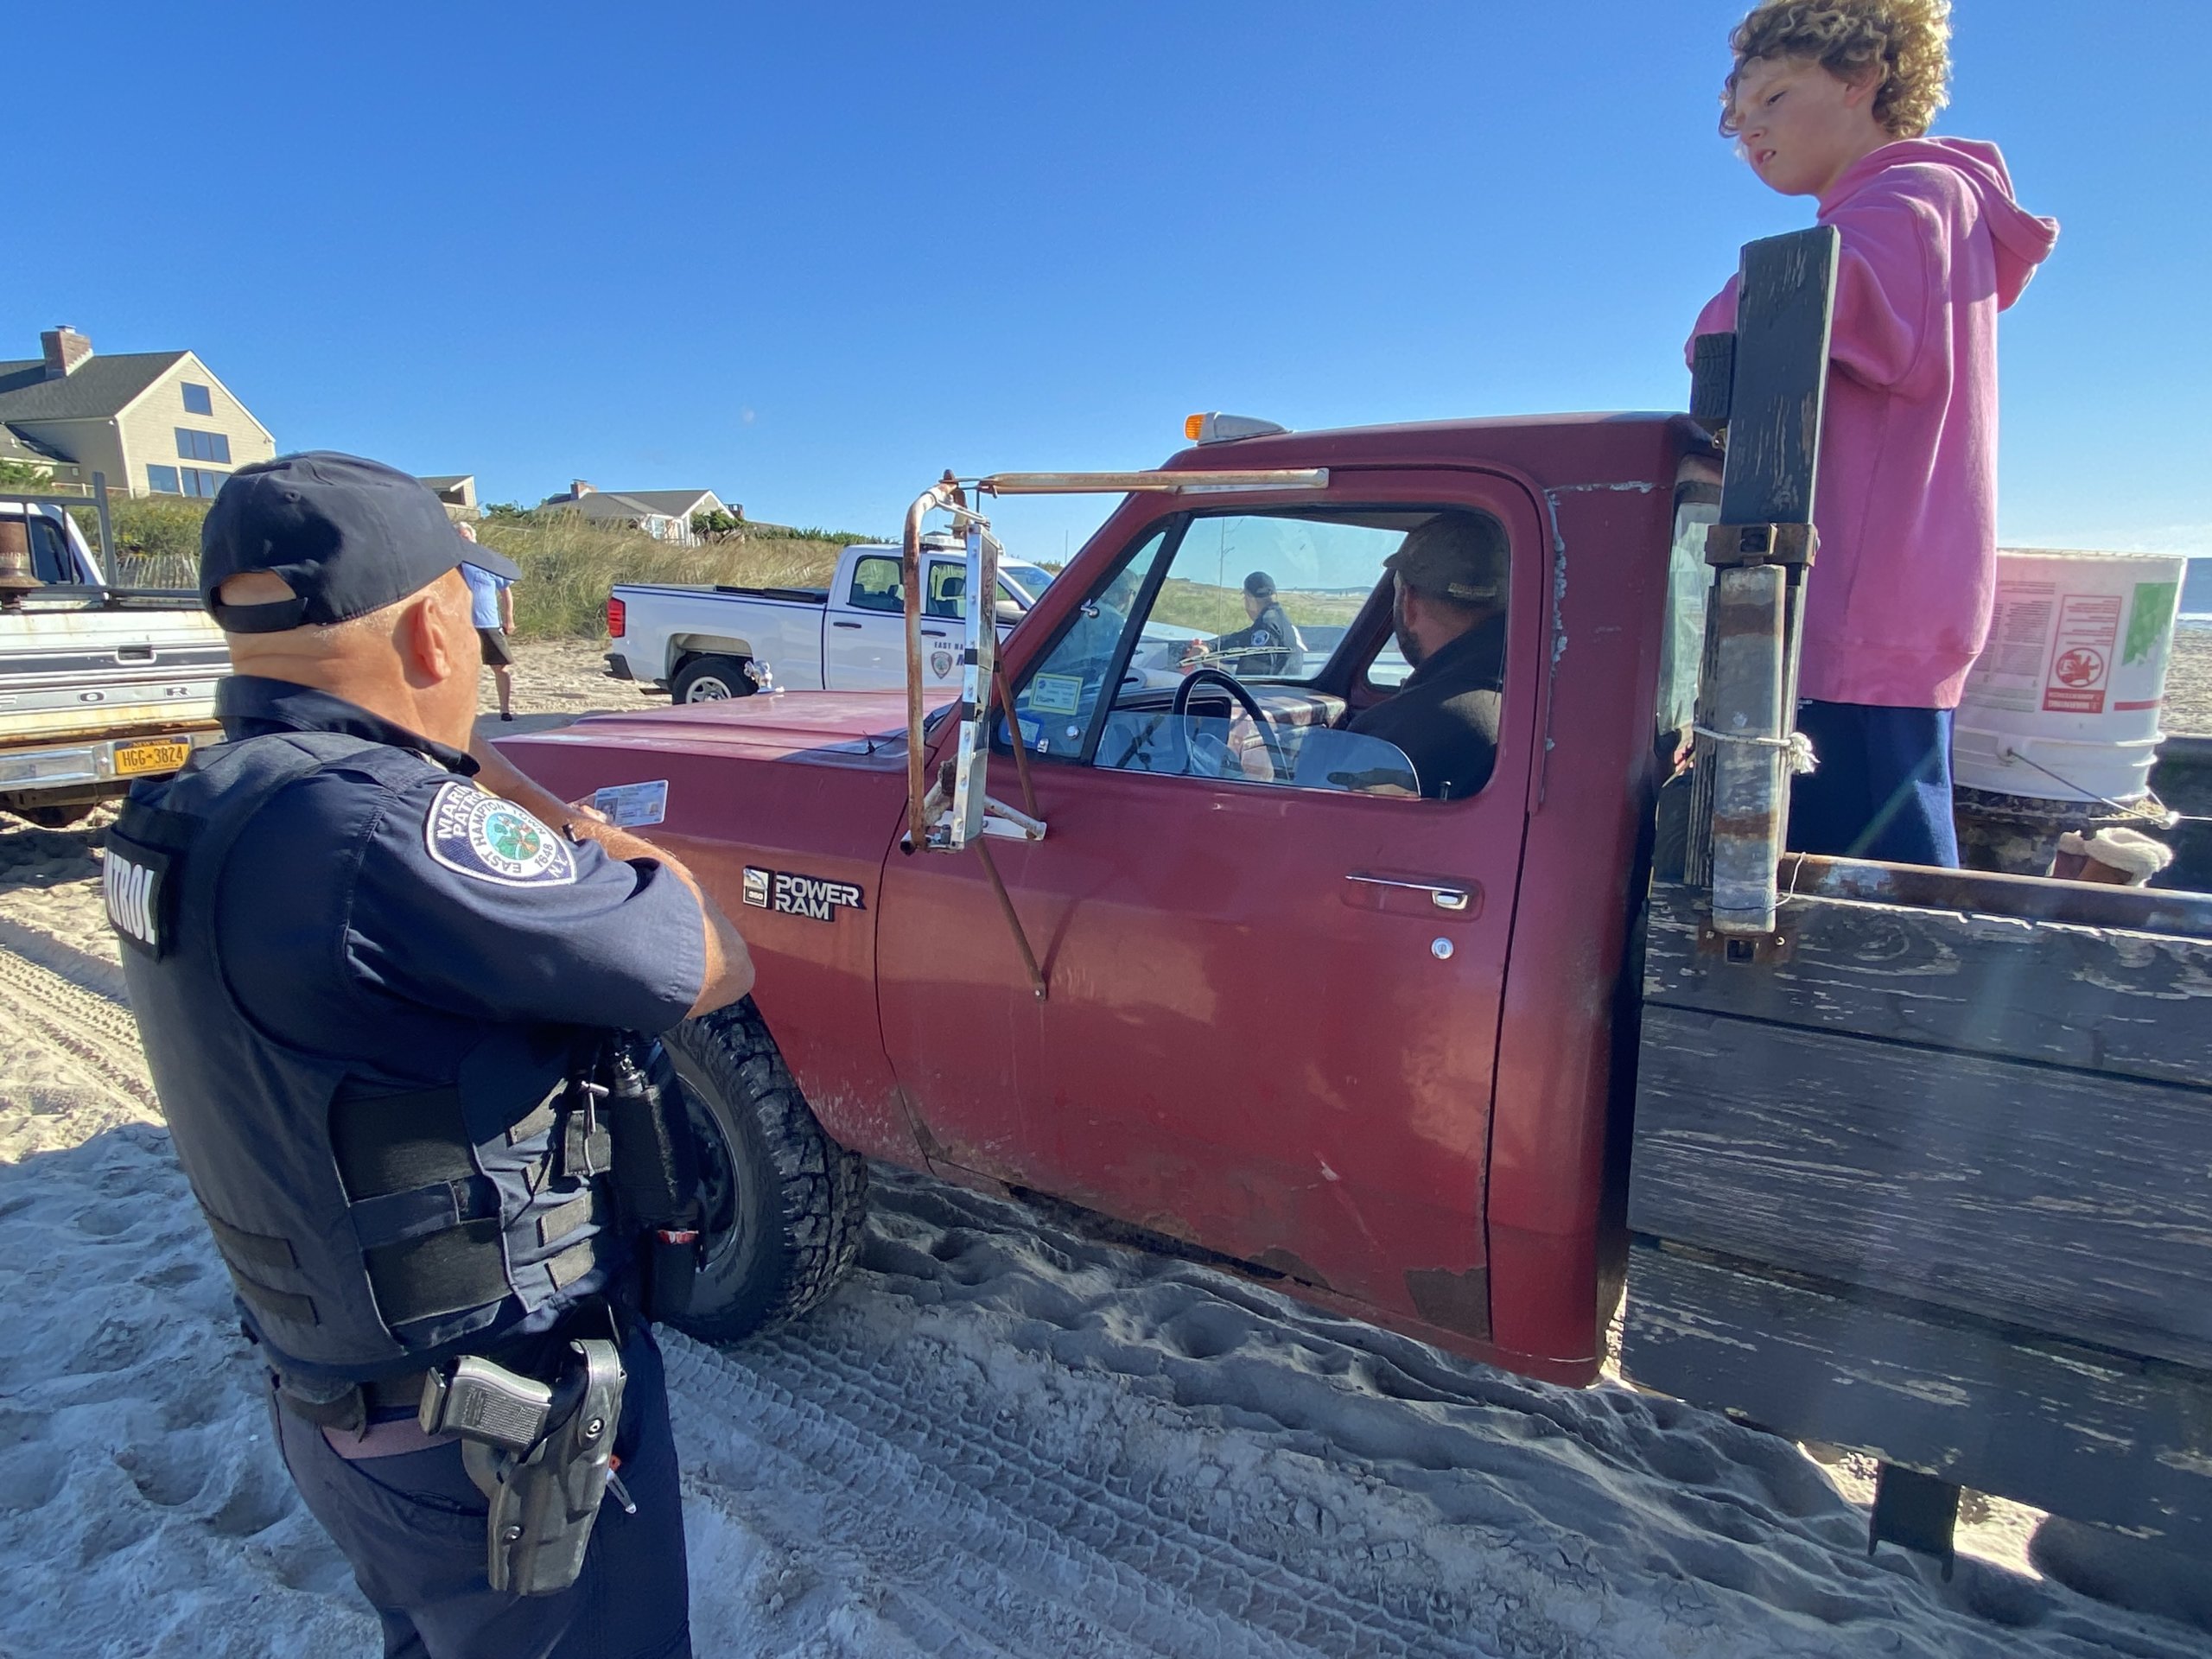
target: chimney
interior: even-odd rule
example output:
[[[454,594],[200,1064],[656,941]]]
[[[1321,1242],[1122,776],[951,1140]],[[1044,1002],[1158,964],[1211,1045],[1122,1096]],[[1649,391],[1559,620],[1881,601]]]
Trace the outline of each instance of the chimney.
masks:
[[[580,499],[595,492],[594,486],[585,480],[575,480],[572,481],[570,494],[572,499]]]
[[[89,340],[67,325],[59,325],[56,328],[41,333],[47,379],[64,378],[93,353]]]

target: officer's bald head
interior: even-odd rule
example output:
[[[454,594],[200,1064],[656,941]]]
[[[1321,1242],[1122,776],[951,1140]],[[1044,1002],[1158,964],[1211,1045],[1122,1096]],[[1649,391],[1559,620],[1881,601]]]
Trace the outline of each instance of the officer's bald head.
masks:
[[[397,601],[331,625],[307,625],[273,632],[226,632],[235,671],[323,690],[440,741],[465,747],[475,715],[480,662],[467,585],[456,567]],[[215,592],[225,607],[279,603],[295,597],[291,586],[274,572],[257,569],[227,578]]]

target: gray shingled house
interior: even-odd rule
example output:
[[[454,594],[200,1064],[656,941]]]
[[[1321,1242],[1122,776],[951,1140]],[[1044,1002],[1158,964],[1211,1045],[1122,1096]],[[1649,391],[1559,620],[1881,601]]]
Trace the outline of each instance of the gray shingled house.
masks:
[[[728,507],[711,490],[601,491],[584,480],[575,480],[569,493],[547,499],[539,510],[571,512],[594,521],[633,524],[659,540],[688,544],[698,540],[690,523],[695,514],[721,511],[741,516],[741,507]]]
[[[87,338],[65,325],[41,334],[41,358],[0,361],[0,458],[50,468],[55,484],[90,486],[94,473],[104,474],[111,492],[211,497],[234,467],[273,457],[276,448],[271,435],[190,350],[98,356]]]

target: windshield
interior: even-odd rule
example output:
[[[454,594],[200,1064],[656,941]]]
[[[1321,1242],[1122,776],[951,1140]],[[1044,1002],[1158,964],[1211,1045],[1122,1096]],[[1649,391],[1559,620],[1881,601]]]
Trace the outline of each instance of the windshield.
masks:
[[[1052,573],[1038,565],[1020,561],[1002,561],[999,568],[1001,579],[1016,591],[1016,595],[1031,604],[1042,596],[1054,578]]]

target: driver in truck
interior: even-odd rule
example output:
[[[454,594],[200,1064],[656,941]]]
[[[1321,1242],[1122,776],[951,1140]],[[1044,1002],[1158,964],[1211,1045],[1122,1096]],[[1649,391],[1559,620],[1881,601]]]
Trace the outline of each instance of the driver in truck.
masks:
[[[1347,729],[1389,741],[1412,760],[1424,798],[1456,799],[1473,795],[1482,788],[1493,769],[1501,706],[1505,636],[1506,551],[1502,528],[1478,514],[1442,513],[1415,528],[1383,564],[1393,578],[1393,619],[1395,640],[1413,671],[1395,695],[1355,716]]]

